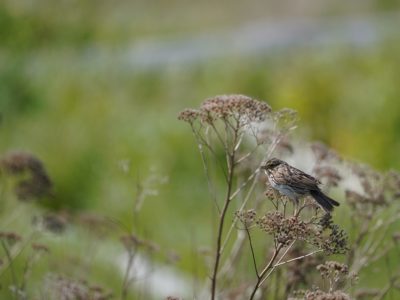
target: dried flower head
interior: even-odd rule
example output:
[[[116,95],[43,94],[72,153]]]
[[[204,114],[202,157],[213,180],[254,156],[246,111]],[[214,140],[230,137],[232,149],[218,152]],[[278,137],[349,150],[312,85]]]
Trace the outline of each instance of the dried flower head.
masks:
[[[294,147],[287,137],[283,137],[278,143],[277,146],[279,150],[281,150],[285,151],[290,154],[293,154],[294,152]]]
[[[62,300],[79,299],[104,300],[112,299],[112,292],[107,292],[104,288],[97,285],[91,285],[85,280],[78,280],[66,277],[59,275],[52,274],[48,274],[45,279],[44,284],[44,293],[47,299],[58,299]]]
[[[323,262],[324,255],[320,253],[316,253],[316,254],[299,259],[294,261],[287,265],[287,283],[286,290],[290,291],[301,286],[311,286],[313,278],[313,272],[317,266]],[[288,258],[292,258],[301,257],[307,254],[307,252],[305,243],[297,243],[288,251]]]
[[[364,194],[369,198],[378,203],[384,204],[385,200],[384,198],[385,176],[381,173],[374,170],[370,167],[366,165],[357,163],[351,163],[350,161],[349,165],[354,174],[358,177],[363,189]]]
[[[198,110],[194,109],[186,108],[178,114],[178,120],[181,120],[187,122],[191,124],[198,119],[198,118],[201,114],[202,113]]]
[[[49,249],[46,245],[37,243],[32,243],[31,246],[34,251],[42,253],[49,253],[50,251]]]
[[[333,223],[329,214],[325,214],[318,222],[306,222],[295,216],[285,217],[280,211],[276,211],[272,212],[268,212],[256,222],[259,228],[269,234],[273,235],[276,242],[284,245],[288,245],[295,240],[304,241],[322,250],[327,254],[340,254],[345,253],[348,249],[348,239],[346,233]]]
[[[319,166],[314,169],[315,174],[317,178],[322,180],[325,179],[327,184],[333,186],[338,186],[339,183],[342,178],[339,173],[338,170],[330,166]]]
[[[273,235],[276,241],[284,245],[289,245],[292,241],[297,240],[307,240],[315,234],[314,228],[308,226],[305,222],[294,216],[292,216],[285,218],[283,214],[277,210],[273,212],[269,212],[267,213],[257,221],[257,225],[264,231],[268,233]]]
[[[33,222],[36,225],[40,226],[40,227],[53,233],[60,234],[64,232],[68,224],[69,215],[65,212],[60,212],[58,213],[48,213],[40,217],[34,219]]]
[[[362,288],[364,289],[360,289],[355,292],[355,299],[361,300],[366,299],[373,299],[377,297],[381,294],[381,289],[369,288]]]
[[[332,278],[336,283],[340,278],[342,276],[347,276],[349,273],[348,266],[344,264],[334,261],[328,261],[323,264],[317,265],[317,269],[320,273],[322,278]]]
[[[130,235],[124,235],[120,237],[120,240],[121,242],[128,251],[131,251],[136,249],[143,244],[143,241],[133,234],[128,234]]]
[[[400,243],[400,232],[396,232],[392,234],[392,238],[395,243]]]
[[[181,256],[174,250],[169,250],[166,254],[166,261],[171,264],[175,264],[181,261]]]
[[[98,238],[103,238],[107,236],[113,229],[116,229],[116,224],[111,222],[105,217],[101,215],[95,213],[89,212],[84,212],[77,215],[74,219],[74,223],[77,223],[92,233]]]
[[[321,142],[315,142],[311,144],[311,149],[315,156],[317,160],[317,161],[334,160],[340,160],[340,158],[338,154],[333,150],[328,147],[328,146]]]
[[[144,250],[149,253],[150,252],[157,252],[160,250],[160,246],[154,242],[149,240],[142,239],[137,236],[134,234],[127,234],[129,235],[124,235],[120,237],[120,240],[123,245],[128,252],[132,252],[136,251],[140,248]]]
[[[331,214],[326,214],[319,220],[318,224],[319,228],[318,239],[315,239],[315,243],[319,248],[324,250],[325,253],[330,254],[342,254],[346,253],[349,249],[348,244],[348,237],[345,231],[339,228],[339,226],[333,223]]]
[[[372,211],[367,207],[375,208],[380,206],[384,206],[388,205],[383,194],[379,194],[377,198],[372,198],[368,196],[364,196],[354,191],[346,190],[345,192],[346,200],[353,209],[356,212],[360,215],[368,216],[367,215]]]
[[[11,246],[18,242],[22,240],[22,237],[18,234],[14,232],[0,232],[0,240],[2,240],[6,242],[7,244]]]
[[[304,299],[309,300],[350,300],[351,298],[349,295],[344,292],[339,290],[331,292],[325,292],[321,290],[317,289],[319,290],[311,291],[306,291],[304,297]]]
[[[391,194],[394,199],[396,199],[400,198],[400,173],[392,170],[388,172],[385,177],[385,189]]]
[[[0,165],[7,173],[14,175],[26,173],[28,174],[28,178],[20,179],[15,188],[15,192],[19,200],[27,200],[38,199],[50,195],[52,184],[50,179],[41,161],[32,154],[23,152],[12,152],[3,159],[1,160]]]
[[[240,120],[244,123],[251,122],[263,121],[268,113],[271,112],[271,107],[267,103],[259,101],[243,95],[219,95],[205,100],[201,105],[200,109],[203,121],[208,122],[212,122],[217,119],[226,119],[230,117]]]
[[[235,212],[236,217],[237,217],[242,224],[247,228],[249,227],[255,222],[256,218],[257,215],[255,210],[254,209],[250,209],[248,210],[239,210]]]

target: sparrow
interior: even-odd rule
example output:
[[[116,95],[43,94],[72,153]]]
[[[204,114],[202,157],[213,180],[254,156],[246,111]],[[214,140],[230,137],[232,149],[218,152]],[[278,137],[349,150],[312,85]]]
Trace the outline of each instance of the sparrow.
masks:
[[[286,196],[297,204],[299,199],[310,194],[316,201],[327,213],[332,213],[334,206],[339,206],[339,203],[326,195],[319,188],[320,181],[308,174],[294,167],[283,161],[276,158],[273,158],[262,164],[261,169],[265,172],[272,187],[278,191],[283,195]]]

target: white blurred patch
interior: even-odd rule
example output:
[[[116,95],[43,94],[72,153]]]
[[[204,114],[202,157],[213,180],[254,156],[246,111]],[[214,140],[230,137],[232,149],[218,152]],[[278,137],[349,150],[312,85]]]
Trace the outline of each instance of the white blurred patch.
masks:
[[[135,290],[145,291],[145,294],[155,299],[164,299],[168,296],[173,296],[185,299],[192,295],[193,287],[193,281],[186,275],[178,271],[172,267],[151,262],[142,255],[137,254],[135,258],[130,272],[129,277]],[[123,275],[127,269],[128,259],[127,255],[121,255],[117,260],[120,269]]]

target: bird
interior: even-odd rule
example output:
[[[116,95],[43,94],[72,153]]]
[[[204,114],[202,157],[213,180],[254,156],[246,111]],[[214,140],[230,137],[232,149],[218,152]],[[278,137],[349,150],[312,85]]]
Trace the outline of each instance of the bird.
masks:
[[[299,198],[310,195],[314,198],[319,205],[323,208],[325,212],[329,214],[333,211],[334,207],[341,204],[324,194],[319,187],[320,181],[312,176],[290,165],[284,161],[276,158],[272,158],[261,165],[261,169],[265,172],[272,187],[281,194],[288,197],[291,200],[297,205]]]

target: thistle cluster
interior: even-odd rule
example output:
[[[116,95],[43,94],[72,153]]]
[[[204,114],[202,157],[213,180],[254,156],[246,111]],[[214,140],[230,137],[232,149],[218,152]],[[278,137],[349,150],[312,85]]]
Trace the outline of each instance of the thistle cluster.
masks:
[[[14,175],[22,175],[27,174],[27,178],[23,178],[19,180],[15,188],[15,192],[19,200],[30,200],[39,199],[50,194],[52,183],[41,161],[32,154],[23,152],[12,152],[0,161],[0,167],[7,173]]]
[[[178,119],[191,123],[198,119],[206,123],[211,123],[218,119],[227,119],[231,117],[244,123],[249,122],[257,122],[265,120],[267,114],[271,112],[271,108],[267,103],[259,101],[243,95],[219,95],[205,100],[198,110],[194,109],[186,109],[179,113]]]

